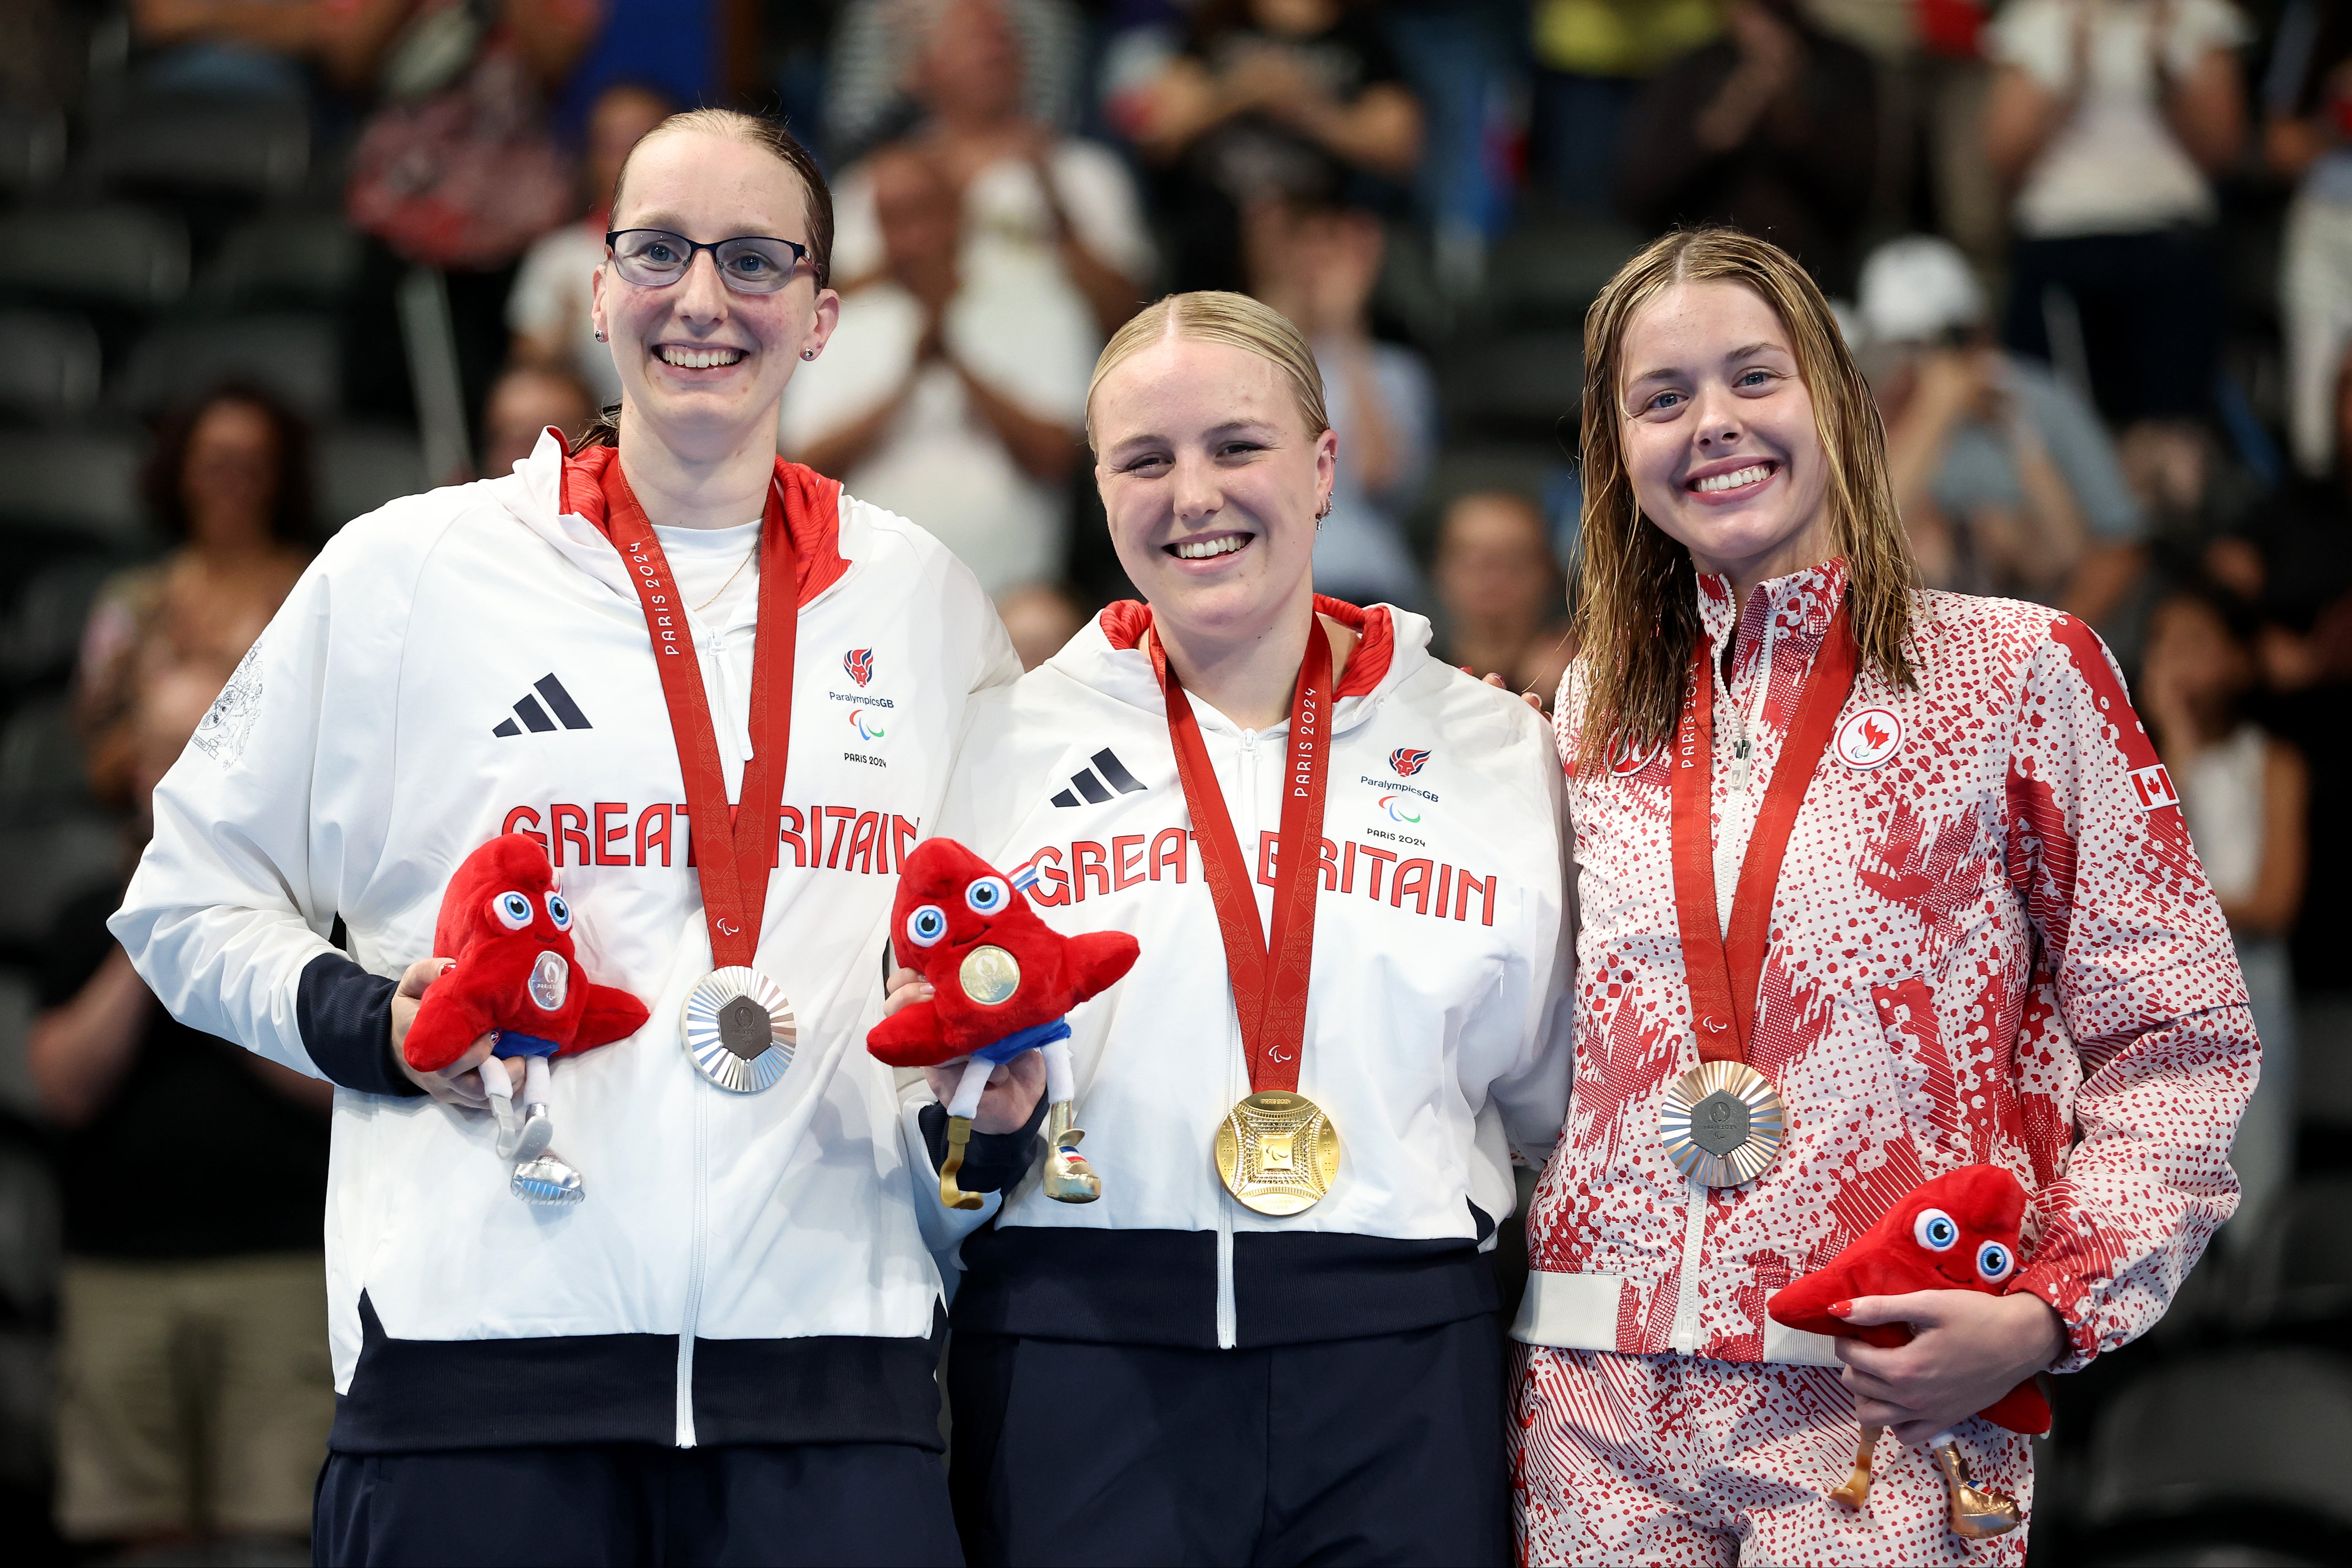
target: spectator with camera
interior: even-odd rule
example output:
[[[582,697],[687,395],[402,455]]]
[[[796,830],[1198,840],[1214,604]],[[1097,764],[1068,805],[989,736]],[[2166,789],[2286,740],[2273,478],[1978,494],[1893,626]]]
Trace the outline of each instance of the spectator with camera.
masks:
[[[2021,598],[2064,607],[2096,625],[2108,618],[2147,566],[2146,522],[2096,412],[2047,366],[2004,350],[1991,341],[1985,295],[1956,246],[1934,236],[1912,235],[1889,242],[1872,254],[1862,271],[1858,312],[1867,338],[1863,355],[1888,423],[1889,463],[1895,495],[1929,586]]]

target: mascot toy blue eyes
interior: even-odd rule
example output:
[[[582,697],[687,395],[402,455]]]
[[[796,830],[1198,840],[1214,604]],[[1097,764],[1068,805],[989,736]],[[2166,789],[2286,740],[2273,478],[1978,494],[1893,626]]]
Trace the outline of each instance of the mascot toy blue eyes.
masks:
[[[903,1009],[868,1031],[869,1052],[894,1067],[929,1067],[969,1060],[958,1090],[949,1103],[949,1154],[940,1169],[941,1202],[965,1210],[981,1207],[982,1196],[961,1191],[956,1182],[981,1095],[994,1067],[1034,1049],[1042,1051],[1047,1071],[1048,1153],[1043,1189],[1060,1202],[1087,1202],[1099,1197],[1100,1180],[1076,1148],[1084,1133],[1075,1125],[1075,1088],[1065,1013],[1123,977],[1140,952],[1134,937],[1116,931],[1066,936],[1051,929],[999,873],[953,840],[931,839],[911,851],[903,865],[892,925],[901,960],[929,982],[935,997]]]

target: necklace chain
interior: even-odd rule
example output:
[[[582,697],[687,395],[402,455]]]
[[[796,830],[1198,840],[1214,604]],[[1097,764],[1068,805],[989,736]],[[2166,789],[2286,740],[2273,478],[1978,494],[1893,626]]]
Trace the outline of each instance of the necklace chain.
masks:
[[[756,556],[760,547],[756,538],[751,549],[713,595],[702,604],[693,607],[697,613],[706,611],[722,596]]]

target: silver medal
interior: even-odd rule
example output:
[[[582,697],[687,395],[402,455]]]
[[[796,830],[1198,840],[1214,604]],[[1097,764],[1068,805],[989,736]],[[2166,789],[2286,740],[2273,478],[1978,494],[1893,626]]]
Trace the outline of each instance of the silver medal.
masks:
[[[765,1090],[780,1080],[791,1063],[797,1040],[793,1009],[777,984],[760,972],[745,966],[718,969],[696,983],[684,1003],[681,1023],[684,1046],[699,1071],[720,1088],[745,1094]]]

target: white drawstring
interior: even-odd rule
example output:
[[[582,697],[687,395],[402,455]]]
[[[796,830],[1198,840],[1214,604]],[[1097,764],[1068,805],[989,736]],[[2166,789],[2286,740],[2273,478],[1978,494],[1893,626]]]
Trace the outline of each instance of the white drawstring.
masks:
[[[749,692],[737,693],[728,660],[720,644],[721,634],[710,632],[698,616],[688,611],[698,656],[709,661],[716,668],[716,706],[723,714],[742,766],[747,766],[752,756],[752,745],[748,727]],[[740,793],[740,768],[736,789],[730,794]]]

